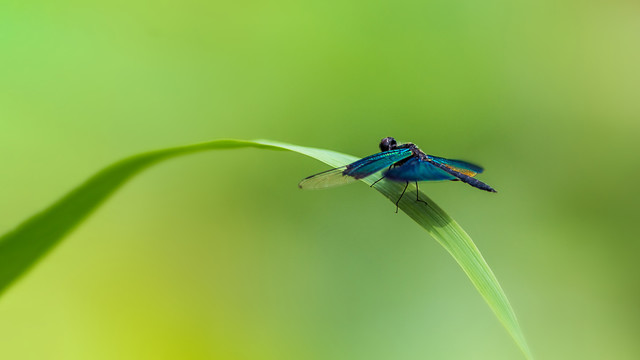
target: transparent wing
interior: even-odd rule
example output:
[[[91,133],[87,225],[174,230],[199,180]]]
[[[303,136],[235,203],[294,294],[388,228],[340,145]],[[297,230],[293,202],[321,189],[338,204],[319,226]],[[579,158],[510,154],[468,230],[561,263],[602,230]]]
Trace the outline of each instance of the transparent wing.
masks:
[[[407,181],[411,182],[416,181],[426,181],[449,180],[456,179],[456,177],[425,161],[420,160],[417,158],[412,158],[402,165],[392,168],[385,173],[386,178],[397,181]]]
[[[411,149],[396,149],[371,155],[348,165],[323,172],[310,176],[302,180],[298,185],[301,189],[320,189],[347,184],[366,177],[375,173],[399,161],[411,156]]]
[[[304,179],[298,184],[299,188],[304,189],[322,189],[335,186],[344,185],[359,180],[351,176],[345,175],[342,173],[347,169],[347,165],[342,167],[336,168],[310,176]]]

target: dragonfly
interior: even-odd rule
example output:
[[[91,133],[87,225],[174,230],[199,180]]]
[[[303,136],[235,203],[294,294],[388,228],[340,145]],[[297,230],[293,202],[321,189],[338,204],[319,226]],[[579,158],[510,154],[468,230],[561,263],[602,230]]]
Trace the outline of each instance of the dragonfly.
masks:
[[[365,178],[378,172],[384,170],[382,177],[375,181],[370,187],[385,179],[406,184],[395,205],[397,214],[400,201],[404,195],[410,182],[415,182],[417,195],[416,201],[426,203],[425,201],[419,199],[418,181],[434,181],[443,180],[460,181],[479,189],[490,192],[498,192],[494,189],[474,177],[483,172],[483,168],[477,165],[465,161],[448,159],[426,154],[413,143],[404,143],[400,144],[392,137],[383,138],[379,145],[381,152],[365,157],[350,164],[315,174],[301,180],[298,186],[302,189],[322,189],[347,184]]]

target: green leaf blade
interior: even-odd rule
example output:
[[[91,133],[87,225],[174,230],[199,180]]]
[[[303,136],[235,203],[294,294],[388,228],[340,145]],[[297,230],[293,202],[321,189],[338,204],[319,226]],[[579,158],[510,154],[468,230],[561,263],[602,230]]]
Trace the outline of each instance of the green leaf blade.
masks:
[[[332,151],[293,145],[267,140],[248,141],[227,139],[166,149],[140,154],[120,161],[102,170],[45,210],[28,219],[12,231],[0,237],[0,294],[4,291],[87,217],[104,201],[129,179],[141,171],[157,163],[174,157],[207,150],[225,150],[249,147],[264,149],[293,151],[316,159],[334,167],[342,166],[358,159],[352,156]],[[400,201],[399,208],[420,225],[447,250],[458,263],[481,295],[528,359],[533,359],[514,312],[505,294],[495,276],[471,239],[465,231],[426,195],[420,192],[420,199],[427,201],[428,205],[414,200],[410,193]],[[404,185],[387,181],[377,183],[374,188],[395,203]],[[362,181],[370,185],[376,180],[371,177]]]

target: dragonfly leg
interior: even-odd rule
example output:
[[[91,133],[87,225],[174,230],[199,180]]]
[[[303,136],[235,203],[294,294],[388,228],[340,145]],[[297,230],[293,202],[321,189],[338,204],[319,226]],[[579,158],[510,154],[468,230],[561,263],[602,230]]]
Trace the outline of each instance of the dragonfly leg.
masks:
[[[369,186],[372,187],[377,183],[382,180],[386,177],[386,172],[381,178],[377,180],[372,184]],[[386,170],[390,170],[391,169],[393,165],[392,165]]]
[[[426,204],[427,206],[428,204],[429,203],[423,200],[419,199],[419,194],[418,183],[417,181],[415,182],[416,186],[416,190],[417,196],[416,201],[418,202],[422,202]]]
[[[396,203],[396,213],[398,213],[399,203],[403,196],[408,186],[409,182],[407,181],[402,193],[401,194],[399,198]]]
[[[377,183],[385,178],[386,175],[383,176],[379,179],[374,182],[374,183],[369,186],[372,187]]]

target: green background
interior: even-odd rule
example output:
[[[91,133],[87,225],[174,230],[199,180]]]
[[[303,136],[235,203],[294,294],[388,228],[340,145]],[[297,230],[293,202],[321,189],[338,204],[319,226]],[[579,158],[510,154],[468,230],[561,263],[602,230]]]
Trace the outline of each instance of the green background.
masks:
[[[426,153],[480,162],[487,170],[480,178],[500,191],[492,195],[459,183],[433,183],[420,186],[468,231],[500,280],[515,309],[534,354],[540,359],[640,359],[640,282],[638,230],[640,127],[640,9],[634,1],[304,1],[192,1],[8,1],[0,4],[0,232],[5,232],[57,199],[99,169],[126,156],[147,150],[221,138],[267,138],[364,156],[376,152],[379,140],[386,135],[417,143]],[[524,357],[451,257],[408,217],[394,214],[394,206],[363,184],[316,192],[299,191],[298,180],[327,167],[297,154],[247,149],[211,152],[173,160],[137,176],[0,299],[0,359],[516,359]]]

